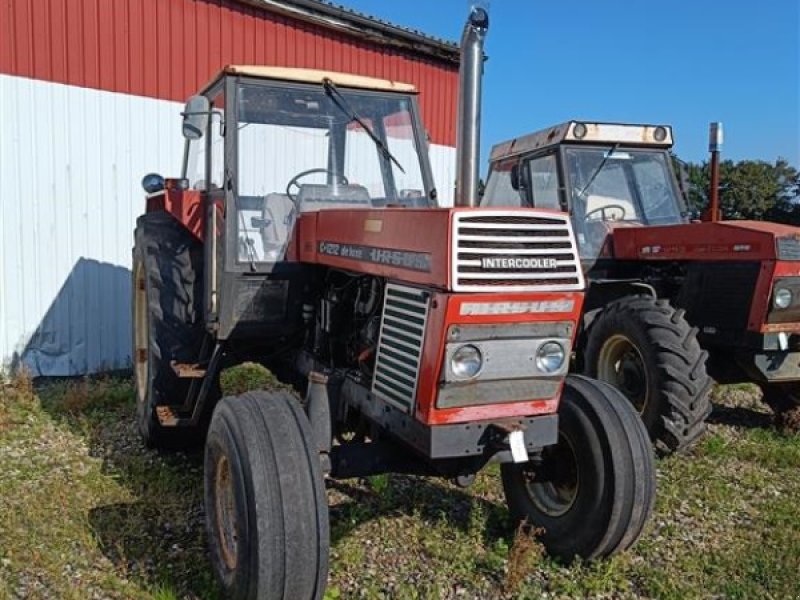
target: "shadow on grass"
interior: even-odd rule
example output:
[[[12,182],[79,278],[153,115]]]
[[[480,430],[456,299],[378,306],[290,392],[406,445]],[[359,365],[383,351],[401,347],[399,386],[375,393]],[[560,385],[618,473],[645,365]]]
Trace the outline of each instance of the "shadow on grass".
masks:
[[[77,482],[76,486],[87,485],[80,493],[92,493],[95,507],[89,510],[88,523],[99,550],[114,566],[115,575],[158,597],[216,598],[220,595],[208,562],[203,505],[202,455],[200,450],[189,453],[161,453],[145,448],[135,428],[133,390],[128,380],[111,378],[84,378],[36,386],[43,408],[57,424],[84,440],[92,457],[101,460],[99,483]],[[120,495],[131,501],[118,502]]]
[[[100,551],[114,566],[117,575],[161,597],[216,598],[219,594],[208,559],[203,498],[202,450],[191,453],[159,453],[144,447],[135,429],[133,392],[129,381],[114,379],[86,380],[82,379],[39,388],[42,406],[55,422],[84,439],[92,456],[102,461],[101,473],[120,486],[130,501],[120,502],[99,496],[88,516],[89,525]],[[391,515],[413,515],[429,526],[445,523],[463,532],[474,531],[477,522],[485,542],[490,543],[503,539],[510,543],[514,535],[506,508],[435,479],[401,475],[388,475],[388,485],[382,490],[370,489],[353,480],[328,482],[329,491],[345,496],[344,501],[333,505],[330,510],[332,546],[353,534],[362,524]],[[478,510],[481,519],[473,518]]]
[[[435,478],[390,474],[390,483],[384,490],[377,492],[366,489],[348,480],[332,480],[328,482],[328,487],[348,497],[349,501],[331,506],[331,544],[335,546],[341,540],[349,536],[355,529],[372,520],[389,516],[414,516],[427,526],[432,527],[443,524],[468,534],[475,523],[474,512],[478,511],[481,516],[478,520],[481,525],[483,542],[489,547],[502,538],[509,543],[514,539],[514,533],[506,507],[471,494],[469,489],[462,491]]]
[[[711,424],[724,425],[738,428],[757,429],[771,429],[774,425],[774,420],[772,414],[745,407],[737,406],[728,406],[714,402],[711,414],[706,421]]]

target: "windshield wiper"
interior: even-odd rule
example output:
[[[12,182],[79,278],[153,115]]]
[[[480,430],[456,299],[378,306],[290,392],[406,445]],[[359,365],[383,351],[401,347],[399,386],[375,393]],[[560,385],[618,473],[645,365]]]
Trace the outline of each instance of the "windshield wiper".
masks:
[[[579,199],[583,197],[585,193],[595,180],[613,154],[619,148],[619,143],[613,145],[603,158],[602,160],[590,177],[587,183],[580,191],[577,195]]]
[[[358,115],[339,91],[331,79],[325,78],[323,81],[323,88],[334,104],[338,108],[348,117],[353,121],[357,122],[366,132],[372,140],[385,159],[391,160],[404,175],[405,171],[396,158],[391,153],[384,143]]]

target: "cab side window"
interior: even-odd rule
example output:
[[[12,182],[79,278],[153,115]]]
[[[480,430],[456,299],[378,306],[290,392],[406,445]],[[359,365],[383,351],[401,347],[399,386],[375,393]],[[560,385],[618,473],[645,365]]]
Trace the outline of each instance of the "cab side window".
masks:
[[[519,207],[524,206],[520,192],[512,186],[512,169],[516,164],[516,160],[512,160],[493,164],[485,188],[480,204],[484,207]]]
[[[537,208],[560,210],[557,163],[555,154],[546,155],[527,161],[528,177],[533,206]]]

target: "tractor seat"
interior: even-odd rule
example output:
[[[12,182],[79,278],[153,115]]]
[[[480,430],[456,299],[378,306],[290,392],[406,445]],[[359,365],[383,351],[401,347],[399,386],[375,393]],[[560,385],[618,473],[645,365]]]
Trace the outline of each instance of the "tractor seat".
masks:
[[[294,204],[287,194],[271,193],[265,196],[264,201],[264,215],[265,225],[261,231],[262,239],[265,247],[272,245],[281,245],[285,243],[288,238],[294,223],[296,217]]]
[[[371,207],[372,203],[368,191],[364,186],[353,184],[335,186],[323,184],[302,184],[296,197],[301,212],[306,212],[331,209],[336,208]]]

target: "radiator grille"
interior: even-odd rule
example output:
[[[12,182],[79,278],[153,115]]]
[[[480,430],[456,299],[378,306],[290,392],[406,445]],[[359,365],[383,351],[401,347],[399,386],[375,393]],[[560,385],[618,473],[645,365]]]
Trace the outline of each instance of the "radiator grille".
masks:
[[[415,401],[419,370],[428,312],[428,293],[418,289],[389,283],[386,287],[381,327],[372,388],[374,394],[408,412],[413,412]]]
[[[777,256],[778,260],[796,261],[800,260],[800,240],[795,236],[787,236],[783,237],[777,238]]]
[[[577,290],[585,287],[573,232],[568,216],[531,210],[522,213],[501,211],[455,212],[453,216],[451,286],[454,291],[485,291],[489,288],[499,288],[508,292]]]

